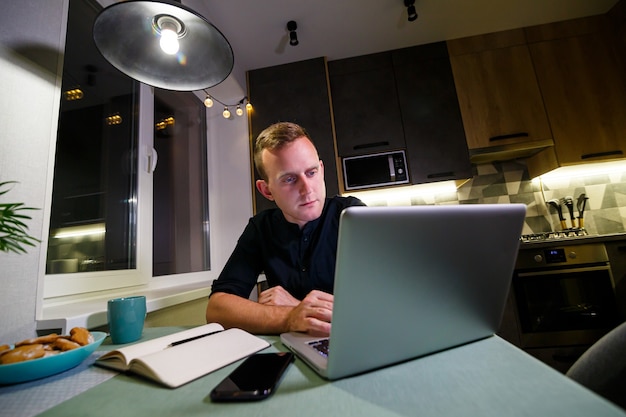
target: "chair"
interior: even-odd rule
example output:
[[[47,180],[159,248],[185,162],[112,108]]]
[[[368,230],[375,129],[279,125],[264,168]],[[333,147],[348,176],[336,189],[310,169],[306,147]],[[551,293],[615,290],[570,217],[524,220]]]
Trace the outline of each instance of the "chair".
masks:
[[[623,408],[626,409],[626,321],[609,332],[590,347],[571,367],[566,374],[570,378],[593,391]]]

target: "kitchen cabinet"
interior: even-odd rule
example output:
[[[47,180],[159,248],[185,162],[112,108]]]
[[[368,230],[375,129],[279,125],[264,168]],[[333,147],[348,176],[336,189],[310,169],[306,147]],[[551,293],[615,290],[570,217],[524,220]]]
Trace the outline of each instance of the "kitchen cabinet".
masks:
[[[338,153],[341,157],[406,148],[409,165],[411,183],[416,184],[471,177],[471,167],[453,78],[445,42],[429,44],[329,62],[329,74]]]
[[[543,170],[554,167],[626,157],[626,67],[617,47],[618,43],[607,16],[603,15],[525,28],[535,70],[552,129],[555,147],[547,153],[555,153],[551,160],[554,165]],[[530,161],[533,168],[536,161]]]
[[[392,56],[390,52],[380,53],[332,61],[328,64],[338,156],[344,157],[406,148],[393,68]]]
[[[552,134],[523,29],[506,31],[448,41],[450,59],[468,145],[473,162],[480,163],[484,157],[489,159],[501,152],[503,159],[513,156],[527,156],[553,145]]]
[[[306,129],[316,146],[324,164],[327,195],[332,196],[339,193],[337,171],[330,105],[326,58],[316,58],[299,62],[249,71],[248,75],[248,96],[254,107],[250,115],[251,153],[258,134],[271,124],[281,121],[295,122]],[[267,200],[256,191],[254,183],[259,177],[255,170],[253,179],[254,207],[256,212],[269,208],[276,207],[275,203]]]
[[[400,49],[392,52],[394,74],[396,79],[398,98],[408,156],[411,181],[416,184],[453,179],[472,178],[472,172],[458,100],[448,54],[448,50],[445,41],[426,45]]]

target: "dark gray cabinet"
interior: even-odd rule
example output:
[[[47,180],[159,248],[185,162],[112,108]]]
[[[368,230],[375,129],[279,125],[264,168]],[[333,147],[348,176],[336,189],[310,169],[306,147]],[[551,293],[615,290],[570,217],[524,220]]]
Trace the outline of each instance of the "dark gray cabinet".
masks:
[[[328,62],[338,153],[340,157],[400,149],[407,149],[411,182],[416,184],[471,177],[471,168],[463,124],[447,49],[445,41],[431,44]]]
[[[250,117],[251,149],[259,133],[271,124],[281,121],[295,122],[305,128],[313,140],[324,164],[327,195],[331,196],[339,193],[336,162],[328,86],[326,61],[324,57],[272,67],[248,71],[248,96],[254,107]],[[274,203],[267,200],[254,190],[255,213],[268,208],[276,207]],[[254,180],[259,178],[255,170]]]
[[[392,55],[400,111],[404,132],[412,184],[417,184],[454,179],[471,178],[472,172],[463,124],[447,49],[445,41],[431,44],[395,50]]]
[[[374,54],[332,61],[328,63],[330,83],[337,142],[337,152],[340,157],[344,157],[406,148],[393,68],[391,52]]]

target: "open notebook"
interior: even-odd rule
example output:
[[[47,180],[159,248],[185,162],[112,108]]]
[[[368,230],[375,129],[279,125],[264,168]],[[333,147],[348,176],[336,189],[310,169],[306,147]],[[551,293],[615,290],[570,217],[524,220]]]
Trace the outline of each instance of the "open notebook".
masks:
[[[475,205],[390,207],[349,207],[341,215],[335,278],[332,331],[328,343],[328,356],[313,347],[320,344],[320,339],[296,332],[281,334],[281,341],[322,376],[329,379],[336,379],[386,366],[484,338],[494,334],[500,323],[510,284],[526,210],[523,204],[505,204]]]

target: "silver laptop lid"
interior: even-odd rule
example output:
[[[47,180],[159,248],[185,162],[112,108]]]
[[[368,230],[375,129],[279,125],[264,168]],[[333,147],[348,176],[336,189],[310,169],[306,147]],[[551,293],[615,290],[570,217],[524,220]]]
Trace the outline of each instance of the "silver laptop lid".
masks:
[[[335,379],[385,366],[483,338],[494,334],[499,326],[510,284],[526,210],[523,204],[387,207],[349,207],[342,213],[337,258],[334,293],[335,298],[327,378]]]

